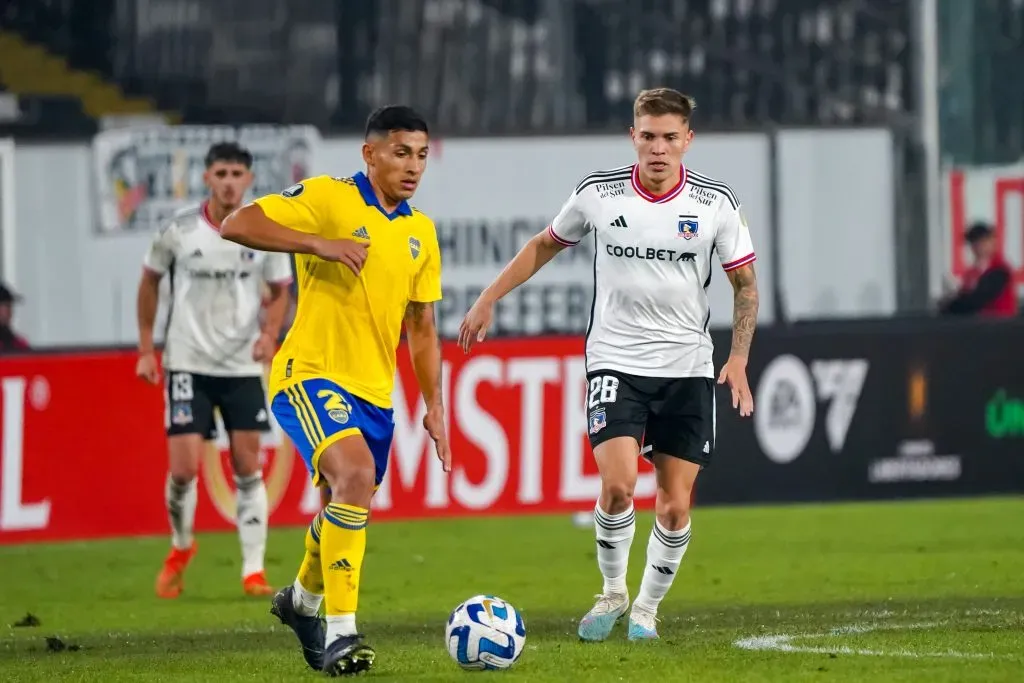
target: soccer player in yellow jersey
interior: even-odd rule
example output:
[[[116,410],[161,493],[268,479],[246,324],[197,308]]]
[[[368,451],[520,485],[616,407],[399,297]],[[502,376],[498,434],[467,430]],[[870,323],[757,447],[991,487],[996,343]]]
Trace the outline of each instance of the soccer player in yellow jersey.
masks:
[[[413,366],[427,409],[424,421],[444,470],[450,471],[451,456],[443,419],[440,348],[432,304],[441,298],[440,252],[433,222],[408,204],[426,168],[429,135],[425,121],[409,107],[388,105],[369,115],[362,153],[367,169],[350,178],[315,177],[294,185],[278,195],[265,196],[233,213],[223,224],[222,236],[255,249],[294,253],[299,291],[295,321],[273,362],[270,384],[274,416],[296,445],[316,485],[329,488],[332,497],[306,532],[306,554],[294,583],[276,594],[271,611],[296,632],[309,666],[333,676],[363,672],[371,667],[376,654],[356,630],[355,617],[371,497],[386,471],[393,431],[392,398],[397,349],[404,321]],[[327,628],[317,614],[323,599]]]

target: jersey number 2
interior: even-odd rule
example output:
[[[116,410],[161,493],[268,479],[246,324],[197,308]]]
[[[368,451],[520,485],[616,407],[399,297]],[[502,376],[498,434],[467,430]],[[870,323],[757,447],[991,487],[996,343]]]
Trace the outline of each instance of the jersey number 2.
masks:
[[[589,387],[588,410],[595,408],[601,404],[612,403],[616,402],[619,379],[613,376],[598,376],[591,379],[589,383]]]

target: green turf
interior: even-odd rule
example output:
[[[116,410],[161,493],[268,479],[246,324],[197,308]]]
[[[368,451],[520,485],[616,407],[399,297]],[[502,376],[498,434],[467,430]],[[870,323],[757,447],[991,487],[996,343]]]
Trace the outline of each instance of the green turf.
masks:
[[[371,524],[359,623],[379,652],[373,679],[400,681],[461,681],[467,676],[522,681],[799,681],[1023,681],[1024,673],[1024,498],[912,503],[697,510],[692,543],[674,587],[662,610],[661,643],[628,644],[621,626],[605,644],[579,644],[575,625],[599,588],[591,531],[574,527],[568,516]],[[181,600],[166,602],[152,596],[152,582],[166,549],[166,538],[0,548],[0,681],[311,680],[291,635],[267,613],[268,601],[247,599],[240,594],[236,537],[229,534],[203,536]],[[462,673],[448,657],[442,639],[447,612],[466,597],[483,592],[496,593],[520,608],[527,625],[527,649],[519,663],[508,673]],[[271,536],[267,571],[274,582],[290,582],[302,550],[302,530],[278,530]],[[629,583],[634,594],[638,586],[651,518],[640,514]],[[29,611],[41,620],[39,628],[7,627]],[[47,651],[47,635],[80,649],[55,653]],[[813,651],[769,651],[737,647],[743,639],[750,645]]]

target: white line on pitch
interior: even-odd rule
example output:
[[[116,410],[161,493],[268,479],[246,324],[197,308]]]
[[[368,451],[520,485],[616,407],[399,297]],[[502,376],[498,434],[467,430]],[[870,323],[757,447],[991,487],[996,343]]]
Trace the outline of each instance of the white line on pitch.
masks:
[[[954,650],[919,652],[901,648],[881,650],[844,646],[832,647],[793,644],[794,640],[807,640],[866,633],[883,630],[919,630],[938,626],[943,622],[923,622],[911,624],[852,624],[833,628],[823,633],[783,634],[760,636],[753,636],[735,641],[733,646],[747,650],[784,652],[795,653],[840,654],[851,655],[900,657],[909,658],[936,658],[979,659],[1002,658],[1010,655],[997,655],[993,653],[966,653]]]

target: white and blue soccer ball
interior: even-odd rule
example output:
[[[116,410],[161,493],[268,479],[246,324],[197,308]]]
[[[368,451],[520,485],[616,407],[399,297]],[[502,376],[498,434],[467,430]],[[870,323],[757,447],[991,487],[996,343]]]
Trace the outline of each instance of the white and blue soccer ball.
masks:
[[[478,595],[467,600],[455,608],[450,615],[446,627],[446,641],[449,653],[462,669],[473,670],[507,669],[517,661],[524,649],[526,634],[524,622],[518,612],[511,604],[494,595]]]

